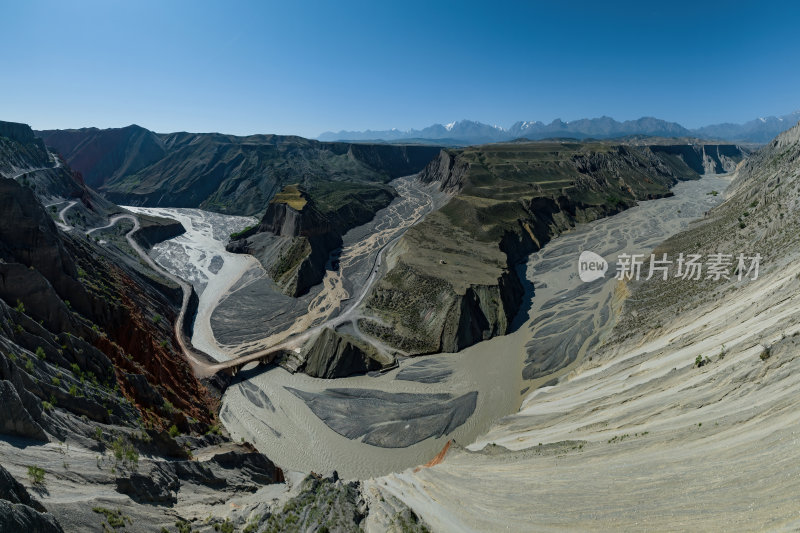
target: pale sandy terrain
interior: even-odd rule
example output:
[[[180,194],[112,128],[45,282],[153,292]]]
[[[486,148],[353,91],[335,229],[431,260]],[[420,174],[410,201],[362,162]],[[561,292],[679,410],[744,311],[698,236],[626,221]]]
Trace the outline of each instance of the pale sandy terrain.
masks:
[[[218,360],[226,360],[227,356],[216,341],[210,326],[210,317],[213,310],[243,273],[250,268],[261,268],[257,260],[252,256],[227,252],[225,246],[230,234],[257,223],[256,218],[224,215],[196,209],[172,208],[148,208],[125,206],[126,210],[136,213],[178,220],[187,231],[176,238],[155,245],[149,253],[156,262],[169,271],[192,284],[199,295],[199,302],[192,340],[192,345]]]
[[[498,421],[486,434],[464,449],[451,452],[441,464],[415,472],[411,469],[370,481],[370,490],[392,494],[411,506],[437,531],[652,530],[796,530],[800,525],[797,497],[800,492],[800,409],[800,362],[795,356],[800,348],[800,264],[795,251],[778,264],[767,265],[757,281],[742,281],[734,290],[724,291],[715,300],[674,316],[656,331],[612,346],[596,345],[557,385],[530,392],[519,412]],[[699,369],[694,363],[699,354],[711,361]],[[770,348],[770,357],[762,361],[765,346]]]
[[[554,240],[528,263],[527,276],[537,288],[526,318],[516,331],[454,354],[426,357],[446,371],[438,383],[396,380],[397,374],[418,361],[402,360],[400,368],[381,376],[320,380],[278,369],[241,375],[247,381],[231,387],[225,395],[222,418],[235,439],[245,437],[286,470],[338,472],[345,478],[370,478],[364,494],[376,505],[393,497],[407,503],[437,531],[528,531],[556,529],[598,529],[655,530],[793,528],[794,506],[800,482],[796,436],[799,418],[795,397],[800,373],[793,358],[796,341],[800,264],[772,265],[761,278],[696,309],[677,315],[643,340],[640,336],[621,344],[606,345],[624,287],[607,273],[606,281],[582,285],[576,274],[576,260],[581,250],[593,250],[612,262],[619,252],[645,253],[720,201],[707,192],[725,189],[730,177],[710,177],[676,186],[674,198],[651,201],[611,218],[591,223]],[[316,417],[304,402],[285,387],[315,392],[332,387],[373,389],[395,393],[479,393],[474,414],[452,433],[403,448],[380,448],[341,436]],[[567,365],[535,359],[536,344],[544,341],[567,354]],[[450,438],[457,441],[440,465],[416,468],[434,458]],[[523,381],[522,369],[534,364],[543,370],[540,377]],[[693,366],[697,355],[709,356],[713,362],[701,368]],[[771,358],[761,361],[763,346],[771,346]],[[329,294],[340,294],[342,285],[332,282]]]

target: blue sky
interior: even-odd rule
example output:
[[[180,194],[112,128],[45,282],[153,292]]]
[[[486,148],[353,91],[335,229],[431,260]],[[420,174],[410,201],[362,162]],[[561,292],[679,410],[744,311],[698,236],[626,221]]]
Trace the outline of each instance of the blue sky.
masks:
[[[326,130],[410,128],[467,118],[506,127],[518,120],[566,120],[607,115],[621,120],[653,115],[691,127],[726,121],[738,122],[800,109],[800,9],[787,2],[490,2],[380,1],[261,2],[151,1],[0,1],[0,119],[25,122],[38,129],[91,126],[113,127],[136,123],[159,132],[178,131],[295,134],[312,137]]]

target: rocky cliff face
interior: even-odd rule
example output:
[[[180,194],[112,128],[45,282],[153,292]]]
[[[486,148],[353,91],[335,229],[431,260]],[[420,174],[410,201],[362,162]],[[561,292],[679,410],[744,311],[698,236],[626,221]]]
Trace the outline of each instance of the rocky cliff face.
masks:
[[[290,238],[300,236],[305,226],[307,230],[314,226],[324,225],[324,221],[320,220],[310,220],[313,215],[306,215],[305,220],[301,211],[291,207],[289,204],[282,202],[271,202],[260,224],[257,228],[257,232],[268,232],[278,236]],[[319,228],[322,232],[326,232],[325,226]]]
[[[322,281],[331,252],[342,246],[342,237],[348,230],[368,222],[376,212],[391,203],[395,193],[390,187],[384,185],[328,183],[318,186],[309,193],[295,185],[287,186],[271,201],[263,218],[258,226],[232,240],[227,247],[229,251],[237,253],[249,253],[257,257],[272,278],[287,295],[298,296],[307,293],[310,288]]]
[[[60,232],[31,189],[8,179],[0,179],[0,406],[0,531],[96,531],[118,519],[133,527],[131,515],[141,522],[134,529],[148,530],[175,525],[177,498],[225,500],[243,492],[254,492],[264,485],[283,481],[283,473],[263,455],[220,436],[201,434],[221,432],[215,423],[217,404],[194,376],[174,337],[173,325],[181,297],[167,282],[111,247],[99,246],[78,232]],[[178,231],[178,227],[160,226],[157,221],[145,220],[141,241],[147,243]],[[42,495],[50,513],[20,485],[28,471],[28,483]],[[97,494],[117,494],[114,511],[104,508]],[[72,499],[51,504],[50,495],[70,491]],[[210,448],[199,461],[188,461],[192,449]],[[42,444],[49,441],[62,443],[59,450]],[[79,452],[70,456],[70,445]],[[48,481],[56,486],[50,494]]]
[[[408,231],[386,259],[388,272],[373,288],[366,301],[366,309],[379,320],[362,319],[360,328],[409,354],[458,351],[477,342],[509,332],[522,301],[524,289],[515,267],[556,235],[573,227],[633,206],[637,201],[670,195],[669,187],[681,179],[696,179],[699,175],[680,158],[665,157],[650,148],[600,143],[518,143],[457,150],[443,150],[419,176],[422,181],[440,183],[440,188],[455,195],[445,206]]]
[[[2,378],[8,380],[22,401],[31,394],[36,397],[35,408],[27,412],[46,432],[60,434],[59,424],[52,425],[41,406],[41,402],[57,403],[73,413],[104,421],[115,420],[133,422],[139,415],[133,406],[151,410],[142,418],[155,425],[177,424],[187,431],[192,427],[189,418],[208,424],[213,420],[212,405],[176,347],[169,323],[177,313],[174,304],[155,284],[146,281],[90,242],[61,233],[30,191],[11,180],[1,180],[0,185],[0,295],[3,305],[5,343]],[[69,398],[70,378],[50,379],[63,371],[74,378],[91,376],[81,397]],[[134,403],[114,401],[114,407],[103,407],[110,397],[121,394]],[[105,385],[113,388],[111,393],[104,390]],[[166,400],[173,406],[165,410]]]
[[[156,244],[176,237],[185,233],[185,229],[180,222],[173,220],[148,218],[140,216],[140,229],[132,237],[145,249],[150,249]]]
[[[454,192],[459,190],[462,186],[464,178],[469,170],[469,162],[465,160],[457,158],[456,154],[446,150],[442,150],[437,156],[429,162],[420,174],[419,178],[422,183],[439,183],[441,191]]]
[[[55,533],[64,531],[52,515],[46,512],[44,506],[36,500],[32,498],[24,486],[17,481],[6,469],[0,466],[0,532]]]
[[[101,130],[94,128],[87,128],[72,130],[48,130],[36,132],[46,145],[50,146],[64,157],[69,166],[82,173],[88,185],[95,188],[103,185],[106,181],[135,173],[164,157],[165,149],[163,141],[157,134],[135,125],[126,127]]]
[[[336,332],[330,328],[326,328],[302,351],[301,356],[305,361],[300,370],[313,377],[329,379],[346,377],[352,375],[390,368],[395,364],[394,358],[379,353],[375,348],[348,335]]]
[[[679,159],[695,172],[699,174],[720,174],[734,171],[737,164],[746,158],[749,152],[746,148],[732,144],[681,144],[679,145],[653,145],[649,147],[658,156],[675,157]]]
[[[32,129],[27,124],[10,122],[0,121],[0,136],[5,137],[22,144],[35,144],[42,149],[45,149],[45,144],[39,139],[35,135]]]

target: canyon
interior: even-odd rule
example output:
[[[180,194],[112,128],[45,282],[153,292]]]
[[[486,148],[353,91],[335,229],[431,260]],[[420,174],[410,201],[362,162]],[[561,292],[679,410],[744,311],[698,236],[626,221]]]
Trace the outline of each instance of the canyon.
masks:
[[[215,134],[155,134],[139,128],[34,132],[22,125],[0,125],[5,233],[0,229],[3,398],[12,408],[0,441],[0,473],[24,483],[0,495],[2,524],[37,523],[43,530],[101,530],[121,513],[130,531],[183,525],[203,532],[229,526],[248,530],[441,531],[537,530],[548,527],[634,527],[640,523],[634,505],[640,491],[664,490],[670,497],[645,505],[648,524],[703,528],[719,519],[676,491],[680,482],[699,492],[702,480],[738,451],[752,453],[748,472],[764,466],[754,451],[763,438],[789,439],[793,425],[790,396],[793,345],[794,255],[798,129],[790,130],[756,152],[740,145],[655,139],[518,142],[456,148],[332,143],[277,136],[234,137]],[[703,253],[739,249],[763,256],[764,270],[757,282],[683,286],[677,278],[620,281],[613,276],[620,253]],[[760,494],[776,495],[764,512],[729,514],[724,522],[734,527],[765,526],[769,516],[787,516],[789,500],[755,485]],[[611,272],[600,281],[581,283],[575,264],[581,250],[592,250],[608,261]],[[25,476],[31,464],[41,464],[48,479],[46,488]],[[722,486],[712,490],[728,506],[744,502]],[[700,447],[707,441],[718,457],[704,464]],[[578,489],[564,479],[574,480],[591,471],[593,481]],[[616,487],[619,499],[598,500],[608,485]],[[575,513],[559,513],[558,500],[571,499]],[[667,470],[631,478],[650,464]],[[747,415],[740,408],[752,398],[762,399]],[[616,472],[628,469],[631,486],[623,486]],[[757,432],[751,417],[774,429]],[[754,431],[732,437],[740,423]]]

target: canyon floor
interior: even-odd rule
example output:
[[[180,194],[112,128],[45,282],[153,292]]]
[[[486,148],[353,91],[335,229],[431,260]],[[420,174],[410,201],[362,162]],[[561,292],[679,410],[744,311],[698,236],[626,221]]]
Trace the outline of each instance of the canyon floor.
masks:
[[[400,358],[397,369],[328,381],[274,366],[243,369],[223,395],[220,417],[234,441],[248,440],[286,472],[287,482],[262,487],[252,494],[226,494],[227,516],[244,523],[256,513],[280,507],[301,490],[301,480],[310,471],[361,481],[360,491],[370,512],[362,526],[368,531],[383,531],[406,504],[435,531],[537,531],[559,529],[796,529],[800,522],[794,499],[800,484],[797,447],[797,361],[800,268],[791,252],[763,268],[761,278],[732,285],[690,285],[685,290],[697,298],[679,312],[664,303],[656,325],[627,320],[628,331],[617,328],[623,301],[632,302],[633,287],[614,278],[618,254],[648,254],[670,237],[706,219],[708,211],[720,203],[734,175],[713,175],[675,185],[672,197],[644,202],[619,214],[587,224],[556,237],[519,269],[526,280],[526,300],[512,333],[481,342],[458,353]],[[184,209],[130,209],[137,213],[181,220],[188,232],[154,247],[149,254],[161,266],[194,286],[200,300],[192,343],[220,361],[306,334],[327,324],[361,336],[351,322],[360,315],[361,291],[381,268],[380,255],[411,225],[440,201],[430,189],[406,179],[396,184],[405,196],[346,238],[338,269],[329,270],[324,283],[301,307],[285,310],[284,328],[258,329],[265,337],[238,335],[238,345],[219,342],[214,315],[222,302],[237,302],[235,293],[265,274],[254,257],[225,252],[227,235],[253,223],[252,219]],[[107,498],[97,492],[116,477],[108,456],[79,446],[48,445],[37,448],[0,447],[0,456],[10,472],[21,479],[28,463],[39,461],[50,471],[65,470],[40,498],[61,515],[75,517],[64,525],[79,529],[96,523],[95,514],[69,511],[84,500],[122,508],[136,525],[153,523],[150,511],[117,494]],[[182,516],[197,520],[219,513],[219,493],[189,484],[177,494]],[[610,263],[605,278],[584,284],[577,276],[577,257],[588,249]],[[247,330],[245,315],[227,333]],[[157,462],[143,456],[140,469],[157,468]],[[279,299],[268,301],[272,315],[281,314]],[[209,454],[225,451],[212,443]]]
[[[796,530],[800,524],[796,503],[800,480],[798,466],[798,361],[795,356],[800,340],[797,254],[788,249],[773,263],[764,266],[757,280],[741,280],[716,288],[713,281],[685,282],[683,299],[691,305],[675,309],[663,304],[660,325],[590,344],[583,355],[554,385],[537,388],[526,397],[519,411],[496,422],[488,432],[464,448],[450,452],[444,462],[431,468],[413,469],[372,480],[372,489],[396,495],[418,512],[437,531],[540,531],[561,529],[596,530]],[[613,227],[636,212],[631,211],[595,225]],[[578,235],[554,240],[546,255]],[[745,253],[765,252],[757,239]],[[614,287],[620,297],[628,290],[622,282]],[[603,249],[602,241],[592,248]]]
[[[458,353],[400,359],[399,368],[385,373],[325,381],[279,368],[244,370],[224,396],[221,417],[233,437],[254,443],[280,466],[293,471],[337,472],[345,478],[362,479],[398,472],[429,461],[451,439],[462,445],[483,441],[498,421],[517,411],[526,399],[540,393],[542,386],[574,370],[585,361],[587,353],[609,333],[616,286],[613,261],[618,253],[646,253],[722,200],[710,191],[725,190],[729,176],[711,176],[677,185],[673,197],[645,202],[616,216],[590,223],[555,239],[523,267],[530,286],[515,332],[483,342]],[[336,278],[309,297],[310,303],[348,296],[370,272],[370,268],[346,268],[355,262],[367,263],[414,219],[393,216],[399,210],[389,208],[369,227],[359,228],[347,242],[341,256],[342,270],[329,272],[328,278]],[[319,306],[310,304],[285,330],[270,331],[269,341],[284,340],[300,324],[313,325],[357,308],[357,303],[346,308],[347,300]],[[575,263],[582,250],[593,250],[612,262],[605,281],[583,284],[577,277]],[[187,253],[165,253],[183,239],[196,248],[208,247],[205,256],[222,255],[220,244],[192,237],[192,229],[184,236],[156,247],[153,253],[168,269]],[[227,298],[235,302],[236,289],[258,265],[241,261],[236,268],[244,276],[237,283],[226,277]],[[244,348],[215,341],[213,354],[217,359],[238,355]],[[208,298],[202,293],[199,317],[213,316],[220,292]],[[418,194],[397,201],[417,205],[410,212],[426,212]],[[247,221],[230,219],[224,232],[239,230]],[[195,346],[199,337],[209,331],[203,326],[195,328]],[[220,285],[205,268],[208,287]],[[150,214],[170,217],[170,209],[160,209]],[[415,190],[410,182],[403,182],[405,195]],[[407,221],[403,227],[386,222]],[[259,343],[247,338],[247,347]],[[556,356],[542,359],[544,351]],[[187,277],[197,285],[199,278]]]

